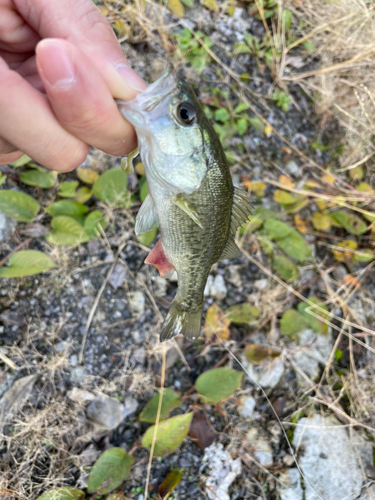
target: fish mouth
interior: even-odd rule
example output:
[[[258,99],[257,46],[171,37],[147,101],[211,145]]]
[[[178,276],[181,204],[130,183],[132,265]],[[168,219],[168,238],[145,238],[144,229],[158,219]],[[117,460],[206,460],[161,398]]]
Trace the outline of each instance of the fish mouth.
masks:
[[[155,109],[157,105],[161,103],[165,98],[175,91],[178,85],[178,80],[174,74],[172,66],[169,64],[162,76],[140,93],[131,101],[116,100],[120,113],[137,129],[141,129],[143,133],[147,133],[147,129],[153,121],[157,119],[156,115],[150,118],[149,113]]]

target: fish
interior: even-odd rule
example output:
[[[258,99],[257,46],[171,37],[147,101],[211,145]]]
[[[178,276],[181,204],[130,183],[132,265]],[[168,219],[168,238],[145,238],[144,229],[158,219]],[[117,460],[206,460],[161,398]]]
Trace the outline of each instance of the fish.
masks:
[[[226,156],[218,136],[206,115],[192,87],[182,79],[169,66],[162,76],[131,101],[117,101],[120,112],[135,128],[138,141],[138,149],[145,171],[149,192],[136,217],[135,231],[137,235],[159,227],[161,237],[144,262],[154,265],[163,277],[168,277],[176,270],[178,281],[178,290],[161,328],[160,341],[164,341],[180,333],[193,340],[200,334],[204,302],[204,290],[211,267],[220,259],[231,259],[239,257],[241,253],[234,239],[237,229],[246,221],[251,213],[250,199],[247,193],[234,186]]]

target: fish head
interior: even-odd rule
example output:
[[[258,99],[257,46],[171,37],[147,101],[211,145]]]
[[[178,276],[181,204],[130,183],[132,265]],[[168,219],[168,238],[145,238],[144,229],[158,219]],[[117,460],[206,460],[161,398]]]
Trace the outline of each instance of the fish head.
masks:
[[[147,176],[150,180],[173,192],[193,193],[199,187],[207,172],[207,161],[204,153],[206,137],[202,123],[207,120],[192,87],[180,79],[169,67],[162,76],[132,101],[117,101],[121,113],[135,128],[138,140],[138,146]]]

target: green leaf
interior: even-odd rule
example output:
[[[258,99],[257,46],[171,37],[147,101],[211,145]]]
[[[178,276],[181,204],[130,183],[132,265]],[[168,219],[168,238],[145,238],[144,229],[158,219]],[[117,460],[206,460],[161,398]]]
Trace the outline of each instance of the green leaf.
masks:
[[[260,315],[259,309],[255,307],[248,303],[242,303],[244,304],[239,304],[232,306],[228,308],[224,311],[226,316],[232,323],[241,324],[245,324],[249,325],[254,323]]]
[[[99,174],[95,171],[91,169],[87,168],[79,167],[76,171],[77,177],[83,182],[87,184],[93,184],[98,180],[99,176]]]
[[[263,135],[265,134],[265,127],[266,127],[262,120],[260,118],[254,117],[255,118],[250,118],[249,121],[252,127],[259,133]]]
[[[10,267],[4,267],[0,268],[0,277],[6,277],[10,278],[33,275],[56,267],[56,265],[51,258],[42,252],[34,250],[25,250],[17,252],[10,256],[9,261]]]
[[[320,300],[316,297],[310,297],[309,300],[314,304],[319,305],[319,309],[315,308],[308,303],[302,302],[298,305],[298,311],[308,320],[308,325],[311,329],[317,333],[321,333],[326,335],[328,332],[328,326],[325,322],[320,320],[305,310],[308,309],[313,313],[321,317],[325,320],[328,320],[329,314],[327,307],[323,304],[319,304]],[[323,308],[324,312],[320,310]]]
[[[194,0],[181,0],[183,4],[190,8],[193,8],[194,6]]]
[[[276,212],[261,207],[257,207],[254,211],[254,216],[258,216],[259,217],[263,220],[273,219],[277,219],[278,216],[277,216]]]
[[[290,281],[296,280],[299,276],[299,272],[295,264],[289,259],[280,255],[276,255],[273,260],[273,268],[280,277],[285,280]]]
[[[247,44],[243,42],[235,42],[233,46],[233,54],[236,55],[246,53],[250,53],[251,51]]]
[[[356,262],[371,262],[375,257],[374,251],[370,249],[362,249],[360,250],[359,250],[354,254],[353,259]]]
[[[237,128],[239,135],[243,136],[246,132],[248,127],[248,123],[246,119],[245,118],[241,118],[237,120]]]
[[[92,190],[89,188],[85,186],[86,187],[82,187],[76,191],[75,198],[74,196],[76,202],[83,204],[85,203],[91,198],[92,194]]]
[[[145,199],[149,191],[149,190],[146,178],[144,175],[140,180],[139,184],[140,186],[140,200],[143,202]]]
[[[154,455],[160,457],[171,453],[179,447],[188,433],[191,421],[193,416],[193,412],[176,416],[160,422],[157,430],[156,441],[154,452]],[[142,445],[146,447],[151,446],[155,429],[155,426],[151,426],[147,430],[142,439]]]
[[[153,241],[157,233],[157,228],[155,228],[151,230],[146,232],[139,235],[137,235],[137,240],[143,245],[149,247],[150,245]]]
[[[271,359],[276,358],[280,356],[281,352],[260,344],[248,344],[245,348],[244,353],[246,358],[249,362],[254,364],[258,364],[267,359]]]
[[[285,33],[288,33],[290,29],[292,21],[292,15],[291,11],[287,9],[283,9],[282,14],[282,22],[285,27]]]
[[[347,232],[354,235],[361,235],[367,231],[367,225],[357,216],[352,213],[348,212],[344,210],[339,210],[331,213],[331,217],[342,227],[346,229]]]
[[[308,39],[306,42],[305,40],[302,44],[305,48],[306,50],[310,52],[314,52],[316,49],[315,45],[311,42]]]
[[[280,321],[280,328],[283,333],[294,340],[298,340],[298,333],[304,329],[309,327],[309,321],[304,315],[299,312],[295,310],[290,309],[285,311]]]
[[[181,471],[177,470],[171,470],[173,471],[169,472],[163,482],[159,485],[158,489],[158,493],[161,499],[163,499],[172,492],[175,487],[180,483],[183,476]]]
[[[168,8],[176,17],[183,18],[185,14],[184,6],[183,5],[180,1],[181,0],[167,0],[167,4]]]
[[[219,11],[219,7],[217,1],[215,0],[202,0],[202,5],[207,8],[215,12],[217,12]]]
[[[127,190],[127,176],[123,170],[119,168],[113,168],[103,173],[95,183],[93,187],[93,192],[95,196],[106,203],[106,204],[114,206],[116,208],[129,208],[130,204],[130,194]]]
[[[83,225],[83,216],[89,211],[88,207],[75,201],[71,200],[59,200],[46,208],[46,210],[52,217],[61,216],[67,216],[71,217],[79,222]]]
[[[294,204],[297,200],[296,196],[293,194],[289,192],[281,190],[276,190],[274,193],[274,199],[277,203],[285,205],[289,205]]]
[[[166,388],[163,392],[163,396],[162,403],[161,407],[160,420],[165,420],[168,416],[169,412],[174,408],[182,404],[179,394],[175,393],[172,389]],[[146,405],[146,406],[142,411],[139,416],[139,420],[145,422],[151,423],[155,423],[160,396],[160,394],[157,394],[151,398]]]
[[[6,190],[0,190],[0,209],[4,214],[21,222],[30,222],[37,214],[40,208],[39,204],[30,196],[20,191]]]
[[[7,176],[2,174],[0,170],[0,186],[4,183],[7,178]]]
[[[14,162],[9,165],[15,168],[17,168],[21,167],[27,164],[31,161],[31,158],[29,156],[25,155],[23,155],[23,156]]]
[[[237,114],[238,114],[248,109],[248,105],[244,103],[239,103],[234,109],[234,113]]]
[[[57,174],[55,172],[47,171],[42,171],[34,169],[30,169],[25,172],[18,174],[22,182],[27,185],[41,187],[39,188],[47,189],[51,188],[55,185],[56,181]]]
[[[97,238],[98,234],[100,234],[105,230],[107,226],[107,222],[105,218],[101,212],[97,210],[89,213],[85,219],[84,224],[84,228],[86,232],[91,239]]]
[[[51,225],[54,230],[49,232],[45,236],[48,242],[57,245],[69,245],[76,246],[82,243],[90,240],[90,238],[82,226],[78,221],[71,217],[65,216],[57,216],[51,220]]]
[[[293,232],[284,239],[277,241],[277,244],[282,251],[299,262],[303,262],[309,257],[311,256],[311,249],[309,245],[305,241],[303,238],[297,231],[293,230]]]
[[[43,494],[36,499],[38,500],[83,500],[86,496],[83,491],[75,488],[69,487],[64,487],[60,488],[54,489]]]
[[[314,212],[311,217],[311,220],[314,227],[317,231],[329,231],[331,227],[332,221],[331,216],[328,214],[323,214],[318,212]]]
[[[269,219],[265,221],[264,227],[269,236],[273,239],[277,241],[283,239],[287,237],[293,233],[293,228],[277,220],[273,219]]]
[[[90,472],[88,480],[88,492],[96,492],[100,494],[105,494],[113,490],[119,486],[129,474],[134,461],[133,457],[127,454],[123,448],[111,448],[102,454],[95,463]]]
[[[230,115],[227,109],[225,108],[219,108],[221,109],[217,109],[214,113],[214,116],[215,120],[221,122],[225,123],[226,122],[230,119]]]
[[[61,197],[67,198],[71,198],[75,197],[76,193],[76,188],[78,187],[79,183],[78,181],[73,181],[69,182],[63,182],[60,186],[60,188],[58,194]]]
[[[195,385],[197,390],[202,397],[201,399],[206,403],[218,403],[230,397],[240,386],[242,379],[243,373],[232,369],[222,368],[215,369],[209,370],[200,375],[196,381]]]

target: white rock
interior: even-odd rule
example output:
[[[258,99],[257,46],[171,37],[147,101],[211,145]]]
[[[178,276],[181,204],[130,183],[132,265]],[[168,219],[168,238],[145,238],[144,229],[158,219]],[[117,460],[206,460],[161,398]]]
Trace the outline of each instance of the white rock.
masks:
[[[299,172],[299,168],[298,164],[294,161],[292,160],[287,163],[285,167],[289,174],[295,176],[297,176]]]
[[[135,412],[138,406],[138,404],[136,400],[130,396],[126,397],[122,405],[118,399],[102,394],[98,394],[95,398],[89,405],[86,410],[88,418],[97,425],[110,429],[114,429],[127,417]]]
[[[235,460],[234,461],[229,452],[225,450],[223,444],[219,443],[214,443],[205,450],[200,471],[201,474],[203,470],[208,477],[202,479],[206,487],[205,491],[207,496],[210,500],[231,500],[227,490],[242,470],[240,457]]]
[[[164,297],[166,294],[168,285],[168,281],[166,279],[159,276],[155,278],[154,283],[154,292],[158,295]]]
[[[268,279],[264,278],[265,279],[262,279],[254,281],[254,287],[260,291],[266,289],[268,285]]]
[[[77,355],[74,354],[70,356],[70,364],[72,367],[76,367],[78,363],[78,359]]]
[[[244,418],[252,418],[254,415],[254,411],[256,407],[256,403],[255,399],[251,396],[243,396],[240,398],[240,402],[238,407],[238,411],[240,415]]]
[[[254,457],[262,466],[267,467],[271,466],[273,463],[273,457],[272,448],[269,442],[264,438],[259,435],[258,429],[254,427],[249,429],[245,437],[250,441],[253,452]]]
[[[127,274],[126,268],[120,264],[116,264],[111,275],[109,279],[109,284],[115,289],[117,289],[122,286],[126,278]]]
[[[298,456],[298,461],[306,478],[303,482],[306,491],[302,492],[302,481],[296,469],[290,469],[287,476],[290,482],[289,486],[278,486],[280,495],[282,500],[319,500],[314,490],[325,500],[353,500],[359,497],[364,481],[362,470],[357,457],[361,456],[364,469],[372,463],[372,444],[364,442],[356,433],[349,434],[348,429],[342,426],[334,416],[326,417],[316,415],[310,418],[302,418],[294,430],[293,445],[302,451]],[[367,493],[361,500],[369,500]]]
[[[138,407],[138,403],[136,399],[131,396],[126,396],[123,403],[121,406],[121,416],[122,420],[123,420],[129,416],[133,415],[136,411]]]
[[[300,474],[297,468],[293,468],[288,470],[288,471],[280,476],[280,483],[283,483],[279,487],[279,492],[281,500],[303,500],[303,491],[300,479],[301,479]]]
[[[5,242],[5,243],[10,239],[13,232],[16,226],[16,222],[15,220],[8,217],[0,211],[0,242]]]
[[[228,279],[229,283],[238,288],[242,285],[242,280],[240,272],[241,266],[237,266],[233,265],[228,268],[229,273],[229,277]]]
[[[209,275],[204,292],[204,296],[209,296],[215,299],[220,300],[224,299],[227,294],[227,288],[223,276],[218,274],[215,278]]]
[[[285,366],[280,356],[278,358],[271,360],[266,359],[258,364],[254,364],[250,363],[245,359],[242,360],[248,372],[249,377],[251,382],[258,384],[263,388],[274,388],[279,382],[285,370]]]
[[[144,313],[145,307],[145,298],[142,292],[138,291],[130,293],[129,292],[128,299],[128,304],[129,310],[133,315],[138,316],[142,315]]]
[[[328,335],[319,334],[309,329],[306,329],[301,332],[299,340],[299,347],[292,355],[294,363],[310,378],[314,380],[319,376],[320,372],[319,364],[325,365],[327,362],[331,353],[333,344],[331,331],[329,331]],[[301,385],[305,385],[306,381],[301,374],[297,372],[297,379]]]

